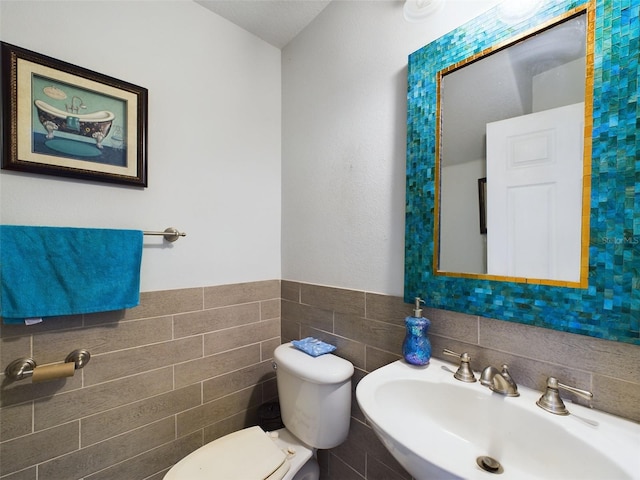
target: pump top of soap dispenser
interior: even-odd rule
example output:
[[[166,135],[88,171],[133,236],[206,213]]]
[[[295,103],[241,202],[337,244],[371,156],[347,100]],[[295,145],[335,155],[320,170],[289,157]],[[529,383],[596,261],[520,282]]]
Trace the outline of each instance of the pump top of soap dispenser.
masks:
[[[420,298],[415,296],[415,302],[414,315],[412,315],[416,318],[421,318],[422,316],[422,309],[419,307],[426,302]]]

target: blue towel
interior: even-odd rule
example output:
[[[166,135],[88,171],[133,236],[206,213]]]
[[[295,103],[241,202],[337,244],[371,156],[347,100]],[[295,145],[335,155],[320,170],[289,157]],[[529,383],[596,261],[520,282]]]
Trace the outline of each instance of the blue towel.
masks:
[[[10,226],[3,224],[0,228],[0,313],[5,323],[23,323],[24,319],[77,314],[116,310],[133,307],[139,304],[140,276],[143,231],[54,227]]]

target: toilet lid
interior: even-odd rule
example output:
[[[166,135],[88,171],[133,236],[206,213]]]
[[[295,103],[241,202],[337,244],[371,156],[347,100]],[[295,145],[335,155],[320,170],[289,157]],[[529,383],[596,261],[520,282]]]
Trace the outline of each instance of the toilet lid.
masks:
[[[282,478],[289,468],[285,453],[279,449],[260,427],[255,426],[235,432],[220,438],[201,447],[184,458],[179,462],[165,475],[164,480],[273,480],[278,480]]]

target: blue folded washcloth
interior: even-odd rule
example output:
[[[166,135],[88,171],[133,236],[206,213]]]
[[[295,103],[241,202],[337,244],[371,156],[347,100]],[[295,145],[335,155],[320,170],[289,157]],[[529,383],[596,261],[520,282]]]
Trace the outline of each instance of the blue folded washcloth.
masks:
[[[301,340],[293,340],[292,343],[296,348],[314,357],[333,352],[336,348],[336,346],[326,343],[318,339],[312,337],[308,337]]]
[[[66,120],[67,127],[69,130],[80,131],[80,122],[78,117],[70,116],[68,116]]]
[[[60,227],[2,226],[0,228],[0,313],[5,323],[23,323],[25,319],[98,312],[130,308],[139,304],[140,277],[143,231]]]

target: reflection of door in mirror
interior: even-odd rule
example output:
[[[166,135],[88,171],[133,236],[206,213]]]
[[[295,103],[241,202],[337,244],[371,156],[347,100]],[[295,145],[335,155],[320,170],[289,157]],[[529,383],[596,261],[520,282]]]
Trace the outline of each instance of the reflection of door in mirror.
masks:
[[[439,180],[436,186],[439,204],[434,243],[438,246],[435,270],[440,274],[486,275],[573,282],[580,281],[582,211],[585,207],[582,203],[584,116],[586,61],[586,17],[584,13],[563,19],[539,32],[532,32],[513,44],[492,49],[442,71],[439,78],[439,150],[437,161]],[[488,152],[487,127],[510,119],[524,119],[543,114],[561,122],[568,131],[556,132],[564,146],[567,135],[571,137],[577,153],[571,165],[572,171],[570,175],[565,171],[557,176],[573,179],[573,187],[559,186],[553,188],[562,192],[573,189],[572,197],[578,197],[577,211],[560,221],[557,207],[566,203],[561,197],[551,201],[550,187],[523,188],[505,212],[506,197],[495,201],[493,190],[499,183],[490,177],[497,175],[492,152]],[[511,143],[517,154],[528,158],[526,168],[520,168],[518,175],[530,177],[531,183],[548,183],[551,179],[540,180],[531,163],[533,151],[545,143],[528,142]],[[477,181],[487,176],[487,234],[480,234]],[[573,117],[559,117],[560,108],[576,104]],[[571,258],[570,264],[560,265],[554,260]],[[499,215],[503,216],[503,226],[493,225]],[[551,130],[551,123],[543,119],[543,130]],[[563,232],[557,230],[558,221],[568,228]],[[507,232],[519,232],[509,240]],[[553,233],[552,237],[543,236],[544,231]],[[523,235],[529,242],[521,241]],[[503,210],[500,214],[493,207]],[[519,132],[526,137],[529,133]]]
[[[579,103],[487,124],[487,198],[491,213],[487,219],[487,274],[530,278],[541,278],[555,280],[579,281],[580,265],[580,246],[581,234],[583,131],[584,103]]]

